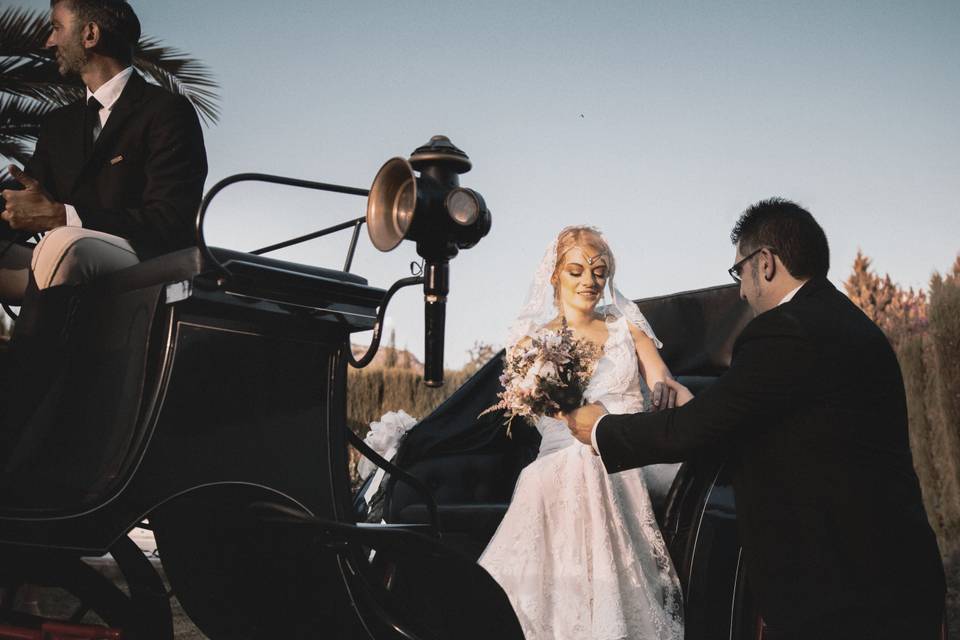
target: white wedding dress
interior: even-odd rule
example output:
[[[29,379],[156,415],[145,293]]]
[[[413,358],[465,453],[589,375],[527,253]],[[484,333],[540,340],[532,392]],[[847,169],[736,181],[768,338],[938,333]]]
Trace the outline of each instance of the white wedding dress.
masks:
[[[521,472],[508,511],[479,562],[506,591],[528,640],[681,640],[683,636],[682,597],[678,579],[656,521],[641,468],[608,475],[599,456],[573,438],[563,421],[541,416],[536,425],[542,436],[538,458]],[[631,413],[644,410],[635,346],[624,316],[608,322],[609,336],[584,396],[590,402],[601,402],[611,413]]]

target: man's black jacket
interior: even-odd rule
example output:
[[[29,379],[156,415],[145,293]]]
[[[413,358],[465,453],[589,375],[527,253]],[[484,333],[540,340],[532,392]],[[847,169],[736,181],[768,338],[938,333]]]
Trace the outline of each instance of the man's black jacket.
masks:
[[[694,454],[729,444],[732,450],[738,523],[750,581],[766,621],[780,629],[797,629],[805,622],[852,609],[867,609],[892,614],[943,605],[944,576],[935,538],[927,520],[909,446],[905,394],[899,366],[885,335],[854,305],[824,278],[808,281],[790,301],[754,318],[735,343],[731,367],[714,385],[682,408],[648,414],[603,417],[596,434],[598,448],[609,473],[653,463],[681,461]]]
[[[84,157],[84,136],[88,134],[84,124],[85,103],[78,101],[51,113],[43,123],[34,155],[24,170],[40,182],[55,200],[75,206],[84,227],[123,237],[129,241],[142,259],[194,244],[194,223],[207,172],[207,162],[202,133],[195,110],[186,99],[147,82],[135,71],[112,108],[110,116],[89,157]]]

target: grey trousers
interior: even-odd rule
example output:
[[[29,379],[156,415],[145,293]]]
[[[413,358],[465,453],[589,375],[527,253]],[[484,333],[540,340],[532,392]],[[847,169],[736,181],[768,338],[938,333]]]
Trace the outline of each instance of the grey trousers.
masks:
[[[61,285],[78,285],[86,283],[97,276],[137,264],[139,260],[131,245],[123,238],[81,227],[63,226],[54,229],[47,233],[32,251],[27,247],[17,244],[6,246],[5,242],[0,242],[0,300],[13,305],[20,304],[27,286],[30,271],[32,271],[38,288],[43,289]]]

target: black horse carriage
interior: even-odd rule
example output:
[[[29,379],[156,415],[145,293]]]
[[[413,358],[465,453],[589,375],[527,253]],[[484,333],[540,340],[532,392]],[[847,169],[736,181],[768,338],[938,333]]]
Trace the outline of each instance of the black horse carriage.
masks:
[[[377,348],[384,311],[392,295],[403,286],[424,285],[426,384],[442,384],[443,334],[449,260],[487,234],[491,218],[479,193],[459,186],[458,175],[471,167],[466,154],[439,136],[406,159],[395,158],[383,166],[370,191],[247,173],[221,182],[208,193],[198,215],[198,245],[100,278],[89,286],[75,309],[64,368],[71,383],[50,392],[31,421],[11,439],[0,482],[0,638],[168,639],[173,636],[169,599],[174,595],[197,626],[211,638],[522,638],[505,594],[474,561],[502,518],[519,470],[536,455],[537,435],[524,429],[506,439],[497,414],[476,418],[497,391],[500,358],[492,360],[432,414],[411,430],[393,461],[384,460],[346,428],[347,365],[367,365]],[[731,480],[721,460],[695,460],[681,466],[658,501],[658,515],[682,580],[686,598],[687,638],[760,638],[763,630],[740,571]],[[241,180],[261,180],[367,198],[367,215],[250,254],[207,246],[202,232],[208,202],[224,187]],[[639,302],[665,342],[664,360],[695,391],[723,371],[747,314],[733,287],[720,287]],[[362,224],[379,250],[390,250],[405,238],[416,242],[422,271],[381,290],[349,270]],[[263,256],[270,250],[336,231],[353,229],[343,270],[291,263]],[[26,584],[55,587],[72,594],[78,606],[55,623],[23,610],[16,596]],[[353,444],[387,472],[377,490],[368,483],[352,496],[348,472],[348,444]],[[127,534],[137,526],[153,530],[170,589]],[[120,587],[96,570],[90,559],[110,554],[124,576]],[[374,330],[370,352],[356,361],[350,349],[351,333]]]

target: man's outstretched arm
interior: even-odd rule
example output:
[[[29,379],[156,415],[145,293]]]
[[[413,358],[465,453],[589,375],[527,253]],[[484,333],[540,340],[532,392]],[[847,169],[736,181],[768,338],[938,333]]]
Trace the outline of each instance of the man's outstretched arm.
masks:
[[[803,390],[809,388],[807,381],[815,369],[815,355],[810,342],[794,318],[782,313],[756,319],[739,340],[730,369],[714,385],[683,407],[648,414],[608,415],[599,420],[595,435],[597,448],[609,473],[655,463],[678,462],[696,453],[726,442],[741,429],[762,429],[803,401]],[[578,418],[574,411],[568,419],[576,435]]]

